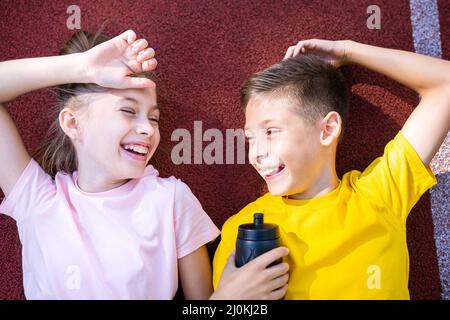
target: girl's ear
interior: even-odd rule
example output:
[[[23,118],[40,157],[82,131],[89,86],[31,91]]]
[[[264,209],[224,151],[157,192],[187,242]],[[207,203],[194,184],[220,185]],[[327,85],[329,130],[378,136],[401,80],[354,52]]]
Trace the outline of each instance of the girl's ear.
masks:
[[[327,114],[323,119],[321,123],[321,137],[320,135],[322,145],[326,146],[330,146],[334,141],[338,142],[339,136],[341,132],[342,126],[342,121],[340,116],[337,112],[333,111]]]
[[[81,135],[79,123],[79,119],[76,112],[71,108],[69,107],[65,107],[59,114],[59,123],[62,129],[65,133],[65,134],[69,136],[72,141],[79,140],[81,137]]]

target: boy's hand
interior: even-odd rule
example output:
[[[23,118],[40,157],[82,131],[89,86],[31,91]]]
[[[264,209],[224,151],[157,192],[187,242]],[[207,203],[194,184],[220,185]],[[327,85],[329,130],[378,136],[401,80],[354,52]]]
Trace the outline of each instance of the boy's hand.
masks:
[[[285,295],[288,286],[287,284],[289,277],[289,265],[286,263],[281,263],[269,268],[266,267],[273,262],[289,253],[288,249],[284,247],[279,247],[264,254],[251,261],[240,268],[235,267],[235,252],[231,254],[224,269],[219,283],[217,289],[211,297],[211,299],[220,300],[254,300],[258,299],[269,300],[275,300],[280,299]]]
[[[325,61],[331,64],[336,67],[339,67],[348,63],[350,61],[346,55],[345,41],[334,41],[314,39],[308,39],[310,40],[299,41],[296,45],[289,47],[285,55],[284,59],[294,57],[299,54],[313,54],[321,58]]]
[[[87,51],[82,53],[83,58],[82,60],[85,65],[88,81],[99,85],[105,87],[121,89],[134,88],[155,87],[155,83],[149,79],[138,77],[133,77],[130,75],[150,71],[156,68],[157,62],[154,58],[155,52],[153,48],[147,48],[148,42],[144,39],[140,39],[136,40],[136,35],[133,30],[129,30],[112,39],[98,45]]]

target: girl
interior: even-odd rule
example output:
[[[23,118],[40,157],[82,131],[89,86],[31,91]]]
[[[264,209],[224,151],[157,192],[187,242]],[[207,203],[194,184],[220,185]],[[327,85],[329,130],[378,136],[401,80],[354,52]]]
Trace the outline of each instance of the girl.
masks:
[[[256,299],[261,298],[280,298],[285,292],[272,290],[285,285],[286,264],[266,269],[271,262],[288,253],[282,248],[270,252],[239,270],[230,263],[224,274],[221,289],[212,294],[210,262],[205,245],[219,236],[219,231],[205,212],[186,184],[174,178],[160,178],[156,169],[148,163],[160,142],[159,125],[160,112],[157,104],[155,84],[146,74],[156,68],[155,52],[144,39],[137,40],[136,35],[131,29],[110,40],[99,34],[95,36],[82,32],[77,33],[66,45],[59,56],[14,60],[0,63],[0,187],[5,195],[0,210],[16,220],[23,249],[23,273],[25,294],[28,299],[172,299],[177,291],[179,273],[184,294],[187,299],[226,298]],[[39,163],[29,155],[4,104],[27,92],[57,85],[59,102],[56,120],[50,128],[50,143],[37,151]]]

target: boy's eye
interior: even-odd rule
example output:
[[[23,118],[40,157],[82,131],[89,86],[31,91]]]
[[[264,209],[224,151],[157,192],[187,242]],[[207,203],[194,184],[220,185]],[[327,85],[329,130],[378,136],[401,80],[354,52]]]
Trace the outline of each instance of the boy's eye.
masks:
[[[273,135],[279,132],[279,130],[274,128],[269,128],[266,130],[266,134],[269,136]]]
[[[148,119],[156,124],[160,123],[159,122],[159,119],[157,118],[150,118]]]

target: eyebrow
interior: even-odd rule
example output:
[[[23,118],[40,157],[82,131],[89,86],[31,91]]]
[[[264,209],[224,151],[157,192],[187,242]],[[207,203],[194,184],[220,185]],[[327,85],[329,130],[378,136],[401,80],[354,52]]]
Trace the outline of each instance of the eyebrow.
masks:
[[[264,125],[270,122],[275,122],[280,123],[279,121],[271,119],[267,119],[263,121],[260,124],[260,125]],[[247,127],[244,127],[245,132],[246,131],[251,129]]]
[[[128,101],[133,103],[137,105],[139,105],[139,103],[135,98],[129,97],[124,97],[120,99],[119,102]],[[154,104],[156,105],[151,105],[150,110],[154,109],[158,109],[159,111],[159,109],[158,105]]]

